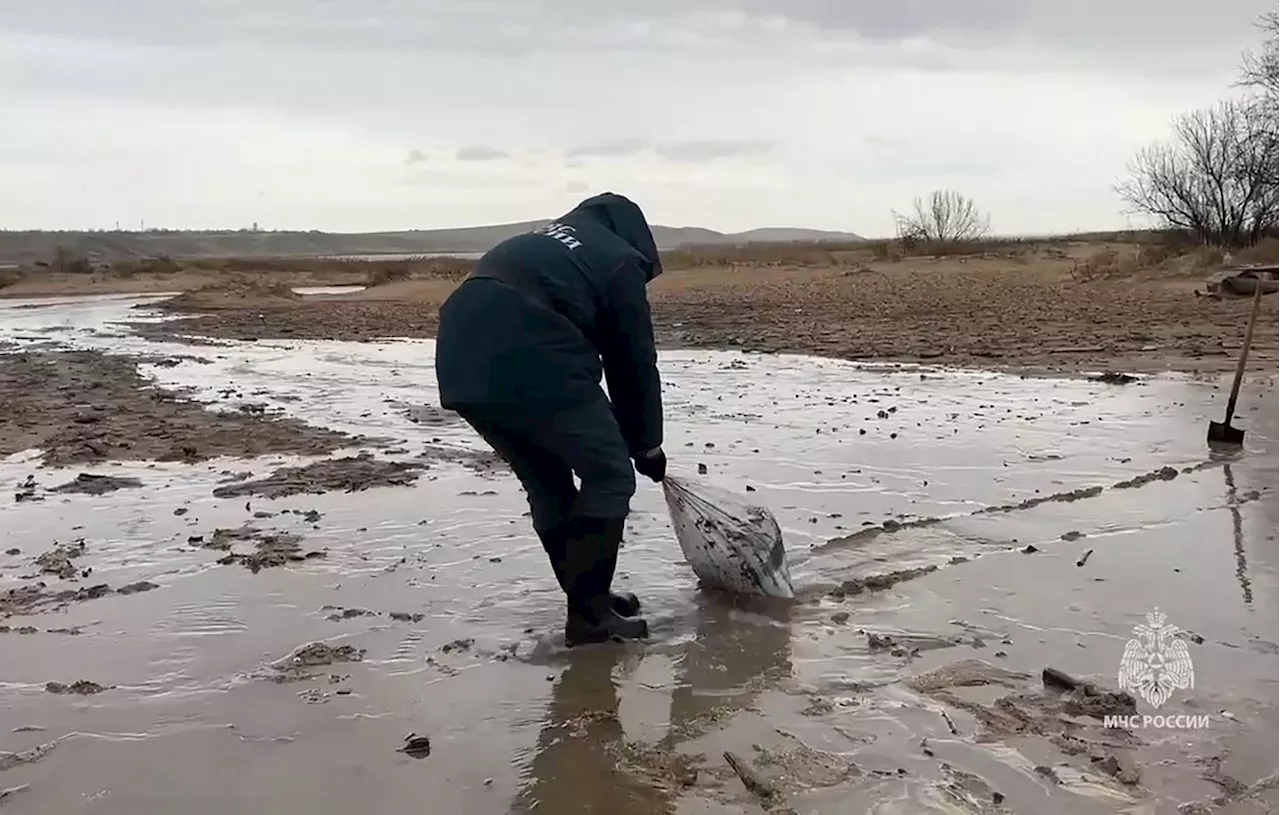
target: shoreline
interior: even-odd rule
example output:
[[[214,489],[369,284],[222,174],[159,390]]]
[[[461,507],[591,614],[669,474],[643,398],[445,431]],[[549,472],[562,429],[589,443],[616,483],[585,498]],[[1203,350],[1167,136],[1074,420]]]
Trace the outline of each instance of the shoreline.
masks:
[[[1208,295],[1205,285],[1215,262],[1202,251],[1160,256],[1149,246],[1049,243],[986,247],[964,255],[902,256],[877,250],[834,252],[805,247],[700,255],[680,256],[648,289],[660,348],[725,349],[764,353],[790,353],[853,361],[894,362],[1036,374],[1185,372],[1211,375],[1234,370],[1251,306],[1249,298]],[[182,334],[233,340],[269,339],[366,341],[391,337],[434,338],[437,308],[469,270],[468,263],[452,260],[354,262],[278,259],[87,275],[31,273],[0,291],[0,299],[106,295],[142,297],[181,290],[181,295],[153,306],[177,319],[134,327],[151,338],[183,341]],[[1275,371],[1279,360],[1277,297],[1264,297],[1250,355],[1250,371]],[[356,292],[298,295],[294,288],[364,286]]]

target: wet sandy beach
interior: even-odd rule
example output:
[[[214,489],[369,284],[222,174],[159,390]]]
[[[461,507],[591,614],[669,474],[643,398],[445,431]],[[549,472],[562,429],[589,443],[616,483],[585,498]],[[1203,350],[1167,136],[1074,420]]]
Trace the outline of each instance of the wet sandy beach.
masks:
[[[1274,384],[1247,380],[1239,409],[1247,450],[1215,458],[1203,443],[1208,418],[1219,419],[1227,388],[1216,380],[1164,374],[1121,384],[731,352],[664,352],[671,466],[746,492],[773,509],[784,529],[800,601],[786,607],[702,594],[679,554],[659,488],[641,486],[619,566],[620,584],[642,596],[654,635],[649,644],[564,651],[558,641],[563,601],[528,524],[518,484],[435,399],[431,342],[234,341],[165,344],[132,333],[138,299],[103,299],[47,305],[0,302],[0,351],[25,353],[37,368],[74,349],[93,378],[122,382],[120,370],[97,368],[92,351],[130,359],[138,374],[168,393],[208,404],[205,419],[182,413],[195,455],[124,455],[110,444],[95,458],[21,450],[6,426],[0,512],[0,811],[7,813],[344,813],[348,812],[737,813],[1271,812],[1277,808],[1277,404]],[[1161,705],[1045,688],[1046,665],[1114,691],[1127,641],[1157,608],[1183,633],[1195,680]],[[1202,727],[1104,727],[1103,712],[1197,718]],[[92,440],[100,421],[74,422],[112,387],[96,387],[69,418]],[[152,412],[138,407],[115,435],[146,431]],[[760,784],[749,790],[725,752]],[[236,436],[277,442],[234,449]]]

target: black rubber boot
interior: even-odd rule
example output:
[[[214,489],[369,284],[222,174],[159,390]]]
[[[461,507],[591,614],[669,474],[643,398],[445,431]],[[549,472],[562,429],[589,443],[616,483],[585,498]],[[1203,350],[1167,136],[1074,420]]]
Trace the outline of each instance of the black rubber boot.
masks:
[[[562,528],[547,534],[539,534],[540,540],[549,559],[558,582],[564,592],[568,594],[569,588],[564,575],[565,543],[564,529]],[[619,615],[625,617],[634,617],[640,612],[641,606],[639,599],[634,593],[628,592],[616,593],[610,592],[612,609]],[[611,577],[616,568],[616,549],[612,553],[612,564],[606,568]]]
[[[648,623],[642,618],[621,616],[614,607],[614,598],[609,589],[616,564],[617,553],[622,539],[624,523],[621,519],[603,519],[581,518],[572,522],[566,529],[563,574],[568,596],[565,641],[567,647],[616,640],[644,639],[648,637]]]
[[[630,592],[614,593],[610,592],[611,608],[619,615],[625,617],[634,617],[639,614],[641,607],[640,601],[635,594]]]

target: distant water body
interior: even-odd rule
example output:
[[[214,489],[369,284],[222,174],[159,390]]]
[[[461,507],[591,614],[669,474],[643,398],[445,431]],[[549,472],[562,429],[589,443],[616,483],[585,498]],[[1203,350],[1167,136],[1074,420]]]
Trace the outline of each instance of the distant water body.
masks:
[[[396,254],[388,253],[341,255],[326,256],[326,259],[366,261],[384,261],[411,260],[423,258],[442,258],[447,257],[467,259],[477,259],[482,256],[483,252],[424,252],[420,253]]]

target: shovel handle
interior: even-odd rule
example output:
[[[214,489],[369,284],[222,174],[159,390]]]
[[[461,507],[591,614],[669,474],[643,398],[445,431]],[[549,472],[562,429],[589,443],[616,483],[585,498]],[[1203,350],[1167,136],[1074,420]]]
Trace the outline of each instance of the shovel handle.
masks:
[[[1256,320],[1259,314],[1262,292],[1261,281],[1257,281],[1254,294],[1250,317],[1247,325],[1243,343],[1226,409],[1225,423],[1229,425],[1234,414],[1238,396],[1246,366]]]

